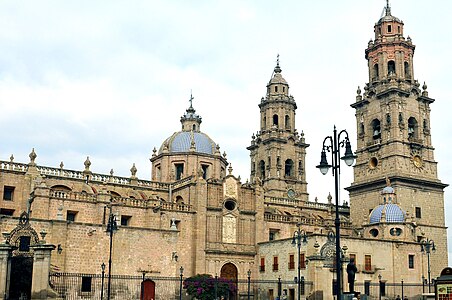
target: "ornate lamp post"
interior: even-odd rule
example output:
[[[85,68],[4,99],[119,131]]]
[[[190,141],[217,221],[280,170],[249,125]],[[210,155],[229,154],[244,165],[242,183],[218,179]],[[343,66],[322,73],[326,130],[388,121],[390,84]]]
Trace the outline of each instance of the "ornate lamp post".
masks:
[[[181,265],[180,270],[180,280],[179,295],[179,300],[182,300],[182,291],[183,275],[184,269]]]
[[[436,251],[436,247],[435,246],[434,241],[427,239],[422,242],[421,243],[421,252],[425,252],[427,254],[427,258],[428,276],[428,292],[431,293],[431,277],[430,258],[430,253]]]
[[[110,212],[109,220],[107,226],[107,231],[109,234],[110,239],[109,250],[109,263],[108,261],[109,267],[108,274],[107,295],[107,299],[110,300],[111,298],[111,278],[112,260],[112,256],[113,236],[114,232],[118,230],[117,224],[115,216],[111,213]]]
[[[307,243],[307,236],[305,232],[300,229],[300,223],[297,223],[297,230],[294,232],[292,241],[292,245],[297,245],[298,249],[298,274],[297,281],[298,291],[298,295],[297,299],[300,300],[301,296],[301,263],[300,258],[301,260],[301,254],[300,252],[302,243],[305,244]]]
[[[247,299],[250,300],[250,282],[251,274],[251,270],[248,270],[247,275],[248,275],[247,279],[248,277],[248,290]]]
[[[106,267],[105,263],[102,263],[101,266],[102,273],[101,278],[101,295],[100,299],[103,300],[104,287],[104,283],[105,267]]]
[[[344,156],[340,158],[342,160],[344,160],[347,166],[352,166],[356,157],[353,153],[347,131],[343,130],[338,133],[336,127],[334,125],[333,136],[328,136],[324,139],[323,144],[320,163],[317,167],[324,176],[332,166],[333,169],[333,175],[335,179],[335,220],[336,242],[336,269],[337,291],[336,289],[337,299],[342,300],[342,263],[340,241],[340,230],[339,207],[339,187],[340,165],[339,155],[340,157],[340,148],[345,146],[345,151]],[[331,152],[332,160],[332,165],[327,162],[326,151]],[[341,139],[341,134],[345,134],[345,138]]]

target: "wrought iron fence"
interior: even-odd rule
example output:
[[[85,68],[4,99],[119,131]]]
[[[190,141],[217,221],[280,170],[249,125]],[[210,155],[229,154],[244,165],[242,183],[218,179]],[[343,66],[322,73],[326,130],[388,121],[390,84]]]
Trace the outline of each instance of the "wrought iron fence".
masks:
[[[50,276],[50,284],[54,291],[58,293],[61,298],[67,300],[102,300],[101,295],[103,293],[103,300],[107,299],[107,286],[108,276],[104,275],[104,281],[102,285],[102,274],[55,273]],[[283,299],[292,300],[297,299],[298,287],[297,282],[282,280],[257,280],[239,279],[237,283],[237,294],[234,299],[243,300],[248,300],[248,284],[249,286],[249,299],[256,300],[272,300]],[[361,294],[361,300],[382,299],[382,300],[393,299],[409,300],[420,299],[422,295],[428,288],[421,283],[383,283],[366,281],[355,283],[355,290]],[[141,298],[141,285],[143,281],[143,276],[137,276],[111,275],[111,300],[137,300]],[[145,279],[152,280],[155,284],[155,300],[179,300],[180,277],[158,277],[146,276]],[[331,295],[332,289],[325,291],[315,291],[312,281],[303,281],[300,285],[302,298],[312,300],[327,298]],[[186,300],[190,299],[183,289],[181,299]],[[229,300],[226,296],[225,300]]]

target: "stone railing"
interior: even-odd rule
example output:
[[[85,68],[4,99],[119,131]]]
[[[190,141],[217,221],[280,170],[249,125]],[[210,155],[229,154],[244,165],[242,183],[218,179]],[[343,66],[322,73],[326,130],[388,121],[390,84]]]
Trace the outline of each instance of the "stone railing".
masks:
[[[324,210],[330,209],[333,204],[317,202],[304,201],[296,199],[285,198],[273,197],[264,197],[264,203],[266,204],[285,205],[294,207],[309,208]],[[349,212],[349,207],[347,206],[339,206],[339,211],[345,213]]]
[[[163,210],[167,210],[184,211],[191,211],[191,207],[190,205],[174,203],[166,202],[161,202],[161,207]]]
[[[264,215],[264,219],[265,221],[276,222],[286,222],[284,223],[296,222],[297,220],[298,219],[294,216],[287,215],[273,214],[269,213],[265,213]]]
[[[26,172],[28,169],[28,165],[26,164],[13,162],[7,161],[0,161],[0,170],[5,170],[22,172]]]
[[[97,195],[90,194],[82,192],[65,191],[61,190],[50,190],[48,195],[52,198],[75,200],[77,200],[88,201],[93,202],[97,200]]]

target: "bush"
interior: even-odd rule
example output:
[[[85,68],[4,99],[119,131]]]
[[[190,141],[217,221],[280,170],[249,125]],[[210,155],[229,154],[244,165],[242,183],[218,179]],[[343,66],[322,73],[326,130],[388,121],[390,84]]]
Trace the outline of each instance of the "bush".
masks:
[[[183,283],[183,286],[187,293],[193,299],[195,298],[201,300],[210,300],[215,299],[215,285],[218,299],[222,296],[226,296],[230,293],[235,293],[237,289],[236,284],[232,281],[228,279],[222,278],[214,278],[208,274],[199,274],[192,277],[185,279]]]

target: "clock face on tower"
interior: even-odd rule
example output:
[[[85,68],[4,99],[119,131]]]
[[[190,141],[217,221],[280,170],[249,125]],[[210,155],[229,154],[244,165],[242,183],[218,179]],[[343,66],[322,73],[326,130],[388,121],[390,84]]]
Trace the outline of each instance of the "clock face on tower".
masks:
[[[295,197],[295,191],[293,189],[289,189],[287,192],[288,197],[292,199],[293,198]]]
[[[416,155],[412,157],[412,161],[415,166],[415,167],[420,168],[423,166],[423,161],[421,157],[418,155]]]

